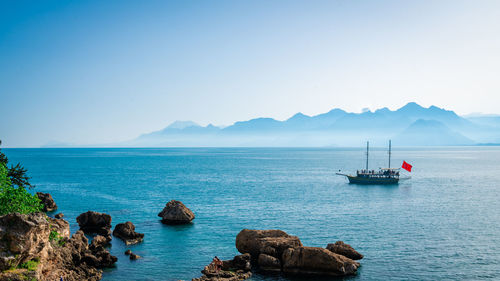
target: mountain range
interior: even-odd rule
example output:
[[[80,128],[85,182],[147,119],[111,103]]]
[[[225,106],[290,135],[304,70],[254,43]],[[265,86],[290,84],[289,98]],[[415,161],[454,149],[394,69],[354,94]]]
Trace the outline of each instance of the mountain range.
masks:
[[[333,109],[325,113],[313,116],[298,113],[283,122],[272,118],[257,118],[245,121],[239,121],[227,127],[219,127],[211,124],[207,126],[201,126],[191,121],[177,121],[161,130],[142,135],[135,139],[121,144],[125,146],[140,146],[151,147],[174,146],[357,146],[367,140],[371,141],[376,144],[385,144],[388,139],[393,139],[396,145],[403,146],[438,145],[472,145],[482,143],[500,143],[500,116],[487,116],[461,117],[452,111],[434,106],[424,108],[413,101],[396,110],[386,108],[360,113],[350,113],[338,108]]]

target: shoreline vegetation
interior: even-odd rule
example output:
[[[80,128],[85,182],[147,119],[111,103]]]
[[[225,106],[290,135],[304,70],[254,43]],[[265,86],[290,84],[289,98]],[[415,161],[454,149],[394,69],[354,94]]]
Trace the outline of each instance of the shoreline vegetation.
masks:
[[[8,167],[8,158],[0,151],[1,212],[0,217],[0,280],[40,280],[100,280],[103,273],[102,269],[113,267],[118,258],[110,254],[108,248],[113,236],[122,240],[127,246],[143,242],[144,234],[136,232],[133,222],[118,223],[112,233],[111,215],[90,211],[80,214],[77,219],[80,229],[70,238],[69,223],[63,219],[63,213],[56,214],[54,219],[45,213],[57,210],[57,205],[50,194],[41,192],[32,195],[28,190],[34,188],[29,182],[26,170],[19,164]],[[258,230],[242,229],[235,239],[236,248],[241,254],[230,260],[222,261],[217,257],[201,271],[202,277],[191,279],[194,281],[243,280],[251,277],[254,272],[264,275],[269,274],[287,274],[311,276],[343,276],[356,274],[360,263],[355,261],[364,257],[349,245],[339,240],[334,244],[328,244],[326,248],[303,246],[299,238],[288,234],[281,230]],[[180,201],[171,200],[158,215],[163,223],[175,228],[176,225],[192,223],[195,217],[194,213]],[[142,258],[128,250],[123,254],[133,260]],[[90,245],[85,235],[92,237]]]

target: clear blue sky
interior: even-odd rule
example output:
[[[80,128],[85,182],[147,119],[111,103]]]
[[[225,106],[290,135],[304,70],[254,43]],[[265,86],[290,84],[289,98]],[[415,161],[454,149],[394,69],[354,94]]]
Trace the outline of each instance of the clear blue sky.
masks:
[[[237,121],[261,116],[285,119],[297,112],[313,115],[338,107],[351,111],[387,106],[393,110],[412,100],[426,106],[433,104],[465,114],[473,112],[500,113],[500,1],[176,1],[2,1],[0,9],[0,107],[2,115],[0,134],[5,146],[36,146],[55,141],[83,144],[114,142],[133,138],[140,134],[160,129],[176,120],[192,120],[201,124],[227,125]]]

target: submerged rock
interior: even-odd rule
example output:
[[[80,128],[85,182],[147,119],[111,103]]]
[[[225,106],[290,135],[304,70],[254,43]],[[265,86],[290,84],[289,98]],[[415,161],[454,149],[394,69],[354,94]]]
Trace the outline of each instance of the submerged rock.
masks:
[[[57,209],[58,208],[55,202],[50,194],[48,193],[37,192],[36,194],[37,196],[40,200],[43,205],[43,211],[46,212],[51,212]]]
[[[81,230],[86,234],[98,234],[104,236],[108,241],[111,241],[111,216],[107,214],[92,211],[88,211],[88,212],[80,214],[76,219],[79,225]]]
[[[58,280],[62,277],[65,281],[88,280],[100,280],[102,275],[100,268],[111,266],[116,261],[116,257],[111,256],[108,251],[94,243],[89,246],[87,239],[82,231],[77,231],[70,239],[69,223],[62,219],[55,219],[48,217],[43,213],[37,213],[26,215],[14,213],[0,216],[0,271],[11,268],[18,268],[14,271],[0,272],[0,280]],[[29,262],[35,266],[31,270],[20,268],[20,264]]]
[[[172,200],[167,203],[163,210],[157,215],[162,218],[162,223],[167,224],[186,224],[191,222],[195,217],[194,213],[181,202],[176,200]]]
[[[311,275],[327,275],[338,276],[351,275],[355,274],[360,264],[344,256],[336,254],[326,249],[317,247],[299,247],[295,248],[288,248],[283,254],[282,258],[283,272],[292,274]]]
[[[346,244],[342,241],[338,241],[333,244],[328,244],[326,248],[328,250],[334,253],[345,256],[346,257],[354,260],[358,260],[363,258],[363,255],[358,252],[352,247],[348,244]]]
[[[135,231],[135,227],[133,223],[131,222],[124,222],[126,223],[121,223],[116,225],[114,231],[113,230],[113,235],[123,240],[126,244],[127,245],[136,244],[142,242],[144,237],[144,234],[136,232]]]

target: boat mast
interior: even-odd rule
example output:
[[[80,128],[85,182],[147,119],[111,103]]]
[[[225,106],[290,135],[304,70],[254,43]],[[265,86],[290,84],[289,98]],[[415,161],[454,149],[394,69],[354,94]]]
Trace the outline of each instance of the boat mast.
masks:
[[[388,167],[390,170],[391,158],[391,140],[389,140],[389,152],[388,150],[389,158]]]
[[[369,149],[369,143],[367,140],[367,144],[366,159],[366,171],[368,171],[368,163]]]

